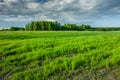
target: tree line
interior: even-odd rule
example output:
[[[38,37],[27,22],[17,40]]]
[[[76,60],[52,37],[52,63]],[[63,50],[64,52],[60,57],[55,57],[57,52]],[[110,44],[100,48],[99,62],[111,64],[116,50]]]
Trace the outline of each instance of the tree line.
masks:
[[[79,25],[73,24],[66,24],[62,25],[56,21],[39,21],[35,22],[32,22],[27,24],[25,28],[25,30],[30,31],[37,31],[41,30],[42,31],[47,30],[45,31],[56,30],[81,30],[90,29],[91,28],[90,25],[84,25],[84,24],[77,26]]]
[[[120,31],[120,27],[114,28],[116,27],[92,27],[89,25],[84,24],[80,25],[74,24],[69,24],[69,23],[61,25],[59,22],[55,21],[33,21],[30,23],[26,24],[25,28],[21,27],[10,27],[10,29],[1,29],[4,31],[9,31],[7,30],[12,31],[61,31],[65,30],[78,31]]]

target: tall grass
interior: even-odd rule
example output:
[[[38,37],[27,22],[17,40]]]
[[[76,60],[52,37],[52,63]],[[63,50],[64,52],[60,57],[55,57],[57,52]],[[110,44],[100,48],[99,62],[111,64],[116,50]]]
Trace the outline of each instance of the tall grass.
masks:
[[[120,63],[120,32],[71,32],[61,32],[63,31],[58,32],[52,31],[54,32],[46,32],[42,31],[44,32],[0,32],[0,58],[1,58],[0,62],[1,72],[0,70],[1,79],[20,80],[30,80],[35,79],[35,80],[56,79],[67,79],[77,78],[77,74],[78,75],[83,72],[83,75],[79,76],[78,79],[86,79],[85,75],[89,75],[86,77],[89,79],[94,79],[90,77],[95,76],[91,73],[104,69],[111,70],[109,69],[114,68],[119,69]],[[118,76],[120,73],[116,72]],[[100,78],[103,79],[104,77]],[[101,75],[96,75],[99,76]]]

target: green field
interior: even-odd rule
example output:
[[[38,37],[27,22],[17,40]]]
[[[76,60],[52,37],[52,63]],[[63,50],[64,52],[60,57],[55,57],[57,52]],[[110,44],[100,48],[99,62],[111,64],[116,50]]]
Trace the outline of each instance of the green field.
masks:
[[[120,32],[93,32],[67,31],[50,31],[32,32],[23,31],[14,32],[6,31],[1,31],[0,34],[0,76],[1,80],[119,80],[120,78]]]

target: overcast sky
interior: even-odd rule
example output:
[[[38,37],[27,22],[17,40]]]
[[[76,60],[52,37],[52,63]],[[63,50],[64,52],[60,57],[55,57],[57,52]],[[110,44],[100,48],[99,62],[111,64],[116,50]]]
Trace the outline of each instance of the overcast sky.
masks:
[[[67,23],[84,24],[88,24],[92,26],[120,26],[120,0],[0,0],[0,28],[3,28],[11,26],[23,26],[23,27],[29,22],[39,20],[49,20],[53,21],[55,20],[61,23]]]

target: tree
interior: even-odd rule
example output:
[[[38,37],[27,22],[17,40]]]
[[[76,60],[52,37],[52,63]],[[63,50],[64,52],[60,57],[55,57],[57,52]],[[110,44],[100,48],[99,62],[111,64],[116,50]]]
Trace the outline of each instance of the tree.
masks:
[[[50,31],[51,30],[90,30],[91,29],[90,25],[86,25],[82,24],[83,25],[70,24],[66,24],[62,25],[56,21],[37,21],[35,22],[36,21],[29,23],[26,25],[26,30],[33,31],[46,30]]]
[[[10,27],[10,31],[16,31],[21,30],[25,30],[25,28],[19,27]]]
[[[89,25],[85,25],[83,24],[79,26],[80,31],[81,30],[84,30],[91,29],[91,26]]]

